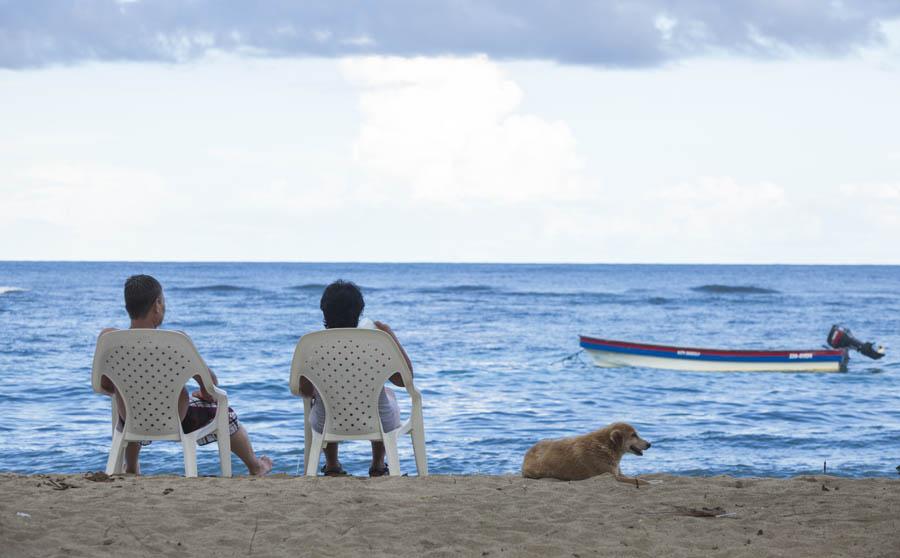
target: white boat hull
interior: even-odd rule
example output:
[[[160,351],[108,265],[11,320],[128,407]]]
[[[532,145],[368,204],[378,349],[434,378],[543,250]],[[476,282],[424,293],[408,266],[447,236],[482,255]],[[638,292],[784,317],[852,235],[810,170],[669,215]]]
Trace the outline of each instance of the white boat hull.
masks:
[[[696,348],[631,342],[580,336],[580,345],[592,358],[598,367],[637,367],[697,371],[726,372],[766,371],[771,372],[845,372],[848,357],[845,349],[760,350],[754,349],[720,349]]]
[[[842,372],[841,364],[837,362],[814,362],[803,360],[798,360],[794,362],[749,362],[715,361],[673,358],[629,354],[585,348],[586,353],[590,356],[595,364],[600,367],[635,367],[692,371],[731,372],[765,371],[774,372]]]

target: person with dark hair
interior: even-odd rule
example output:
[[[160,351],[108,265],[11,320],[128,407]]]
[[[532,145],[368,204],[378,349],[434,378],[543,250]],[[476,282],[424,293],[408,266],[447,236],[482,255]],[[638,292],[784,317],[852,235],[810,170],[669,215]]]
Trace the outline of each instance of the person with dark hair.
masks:
[[[162,285],[150,275],[133,275],[126,280],[124,291],[126,309],[131,320],[130,329],[156,329],[162,324],[166,308]],[[193,393],[193,399],[189,398],[187,390],[183,387],[179,400],[179,411],[184,432],[192,432],[210,423],[216,415],[216,402],[207,391],[199,376],[194,376],[201,389]],[[235,412],[229,407],[228,412],[231,449],[244,463],[252,475],[266,475],[272,468],[272,460],[266,456],[256,456],[246,430],[240,423]],[[126,445],[125,458],[125,469],[127,473],[140,474],[139,453],[142,445],[150,442],[131,442]],[[125,412],[124,402],[111,380],[104,375],[101,379],[101,386],[109,395],[117,398],[117,408],[120,414],[120,426],[124,424]],[[217,440],[216,432],[197,440],[199,445],[205,445]],[[218,386],[218,380],[214,372],[209,370],[214,384]],[[102,331],[100,335],[116,330],[108,327]]]
[[[387,324],[376,321],[360,325],[360,316],[365,306],[363,296],[359,288],[352,282],[338,280],[325,287],[320,303],[325,329],[363,327],[376,328],[390,335],[396,343],[412,374],[412,363],[393,331]],[[399,408],[393,389],[383,388],[379,397],[379,412],[384,432],[394,430],[401,425]],[[303,395],[312,399],[310,423],[317,432],[323,432],[325,420],[325,410],[313,385],[307,378],[300,376],[300,390]],[[326,462],[321,471],[327,476],[340,476],[346,474],[338,458],[338,444],[333,442],[327,444],[324,450]],[[380,441],[372,441],[372,459],[368,474],[373,477],[384,476],[387,472],[384,443]],[[399,373],[395,373],[388,379],[396,386],[403,387],[404,383]]]
[[[160,283],[153,277],[148,275],[135,275],[127,278],[124,288],[124,294],[126,310],[130,318],[134,320],[146,316],[157,301],[164,301],[162,287]],[[162,314],[160,314],[160,322],[161,324]],[[164,302],[162,308],[164,314]]]
[[[360,316],[365,306],[364,300],[361,291],[354,283],[341,280],[337,280],[326,287],[320,301],[320,308],[323,313],[324,328],[354,328],[358,326]]]

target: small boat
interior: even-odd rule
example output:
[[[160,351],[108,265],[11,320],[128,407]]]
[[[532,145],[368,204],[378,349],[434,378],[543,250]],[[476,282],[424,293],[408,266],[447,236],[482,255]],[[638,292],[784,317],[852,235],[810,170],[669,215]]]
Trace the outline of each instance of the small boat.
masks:
[[[847,349],[767,350],[732,350],[693,348],[628,342],[580,336],[580,346],[590,355],[597,366],[606,367],[639,367],[696,371],[729,371],[838,372],[846,371],[848,359]]]
[[[825,341],[833,349],[779,350],[738,350],[706,349],[617,341],[584,336],[580,336],[580,345],[592,358],[598,367],[640,367],[696,371],[768,371],[791,372],[846,372],[849,359],[848,350],[852,349],[874,360],[884,357],[886,352],[883,346],[868,342],[864,343],[854,337],[849,329],[839,325],[833,325]]]

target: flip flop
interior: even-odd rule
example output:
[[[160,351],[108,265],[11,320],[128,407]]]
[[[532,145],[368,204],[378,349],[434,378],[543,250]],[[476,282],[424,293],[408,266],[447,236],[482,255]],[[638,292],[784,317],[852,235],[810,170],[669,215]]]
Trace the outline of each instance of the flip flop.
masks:
[[[383,468],[379,469],[372,467],[371,466],[368,472],[370,477],[379,477],[389,475],[389,468],[387,464],[384,464]]]
[[[338,469],[332,470],[326,470],[327,465],[322,465],[321,472],[326,476],[330,477],[353,476],[342,468],[344,467],[339,465]]]

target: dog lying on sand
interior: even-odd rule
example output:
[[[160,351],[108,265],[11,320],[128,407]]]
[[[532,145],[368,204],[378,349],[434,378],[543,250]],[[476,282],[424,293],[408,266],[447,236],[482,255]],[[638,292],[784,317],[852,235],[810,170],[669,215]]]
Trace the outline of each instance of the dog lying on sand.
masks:
[[[646,484],[646,482],[624,476],[620,471],[619,462],[624,454],[631,453],[639,456],[651,446],[650,442],[639,437],[635,429],[629,424],[620,422],[584,435],[552,440],[542,440],[529,449],[525,456],[522,467],[523,476],[529,478],[553,478],[563,480],[582,480],[605,473],[611,473],[618,481],[636,484]]]

